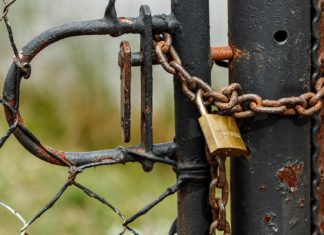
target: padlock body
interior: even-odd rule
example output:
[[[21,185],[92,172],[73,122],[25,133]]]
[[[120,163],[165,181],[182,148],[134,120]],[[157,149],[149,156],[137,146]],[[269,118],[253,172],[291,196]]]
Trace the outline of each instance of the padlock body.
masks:
[[[205,114],[199,118],[199,122],[206,141],[208,147],[210,152],[217,155],[224,156],[239,156],[244,155],[248,152],[239,131],[236,121],[233,117],[229,116],[223,116],[215,114]]]

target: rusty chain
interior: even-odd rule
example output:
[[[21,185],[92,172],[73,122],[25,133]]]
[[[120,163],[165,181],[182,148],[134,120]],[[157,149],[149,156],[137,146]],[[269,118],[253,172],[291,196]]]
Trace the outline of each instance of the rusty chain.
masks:
[[[210,226],[209,235],[215,235],[216,230],[223,231],[225,235],[231,235],[231,228],[226,216],[226,207],[228,202],[229,196],[229,185],[226,174],[226,167],[225,163],[226,161],[226,157],[219,156],[215,156],[210,153],[206,145],[206,151],[207,159],[211,169],[211,174],[212,180],[209,187],[209,203],[212,209],[213,222]],[[221,197],[216,196],[217,192],[217,188],[221,190]]]
[[[201,88],[204,92],[203,97],[206,105],[213,105],[217,108],[219,113],[223,115],[230,115],[238,119],[251,117],[258,113],[274,114],[281,115],[290,115],[310,116],[321,109],[321,99],[324,95],[324,78],[318,79],[315,85],[316,93],[311,92],[307,92],[298,96],[287,97],[276,100],[262,99],[259,95],[251,93],[247,94],[243,94],[241,85],[237,83],[233,83],[228,86],[216,91],[208,84],[199,78],[191,75],[189,73],[182,65],[181,60],[178,55],[172,44],[172,39],[171,35],[167,33],[163,33],[163,36],[156,36],[154,44],[159,63],[160,63],[167,72],[175,75],[181,81],[184,94],[192,101],[194,101],[196,96],[196,91]]]

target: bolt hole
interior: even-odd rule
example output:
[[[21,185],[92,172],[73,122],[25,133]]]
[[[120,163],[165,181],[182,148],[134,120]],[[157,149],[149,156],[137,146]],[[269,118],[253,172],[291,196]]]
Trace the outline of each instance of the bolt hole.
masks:
[[[288,36],[288,32],[284,30],[280,30],[276,32],[275,33],[273,37],[274,41],[278,44],[280,45],[284,44],[287,40]]]

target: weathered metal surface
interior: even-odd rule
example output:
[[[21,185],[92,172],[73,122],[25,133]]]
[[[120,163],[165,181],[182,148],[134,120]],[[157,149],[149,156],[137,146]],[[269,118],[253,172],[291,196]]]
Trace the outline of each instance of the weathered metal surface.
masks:
[[[181,82],[175,78],[174,83],[175,90],[174,94],[175,100],[175,119],[176,131],[175,142],[179,148],[176,152],[178,177],[191,179],[178,191],[178,208],[177,235],[208,234],[209,226],[211,222],[211,213],[208,204],[208,187],[210,179],[209,167],[204,153],[205,149],[204,137],[201,131],[197,120],[200,115],[197,109],[183,93]],[[193,75],[200,77],[206,82],[210,84],[210,66],[209,62],[210,58],[209,23],[209,0],[172,0],[172,12],[181,25],[181,29],[177,30],[174,35],[174,45],[182,61],[183,66]]]
[[[153,128],[152,130],[153,120],[152,116],[153,114],[153,89],[152,62],[153,46],[153,42],[152,21],[150,8],[146,5],[141,6],[140,13],[140,18],[144,26],[144,30],[141,35],[141,43],[140,47],[143,52],[143,64],[141,67],[141,143],[144,148],[146,152],[151,152],[153,144]],[[143,166],[145,171],[150,171],[153,167],[153,162],[147,161]]]
[[[292,164],[288,164],[286,165],[277,172],[277,176],[280,181],[292,192],[293,192],[298,189],[299,180],[300,175],[303,173],[304,169],[304,164],[302,163],[294,163]]]
[[[130,46],[128,42],[126,41],[122,41],[120,47],[120,51],[118,61],[121,71],[120,77],[121,81],[121,104],[120,102],[121,108],[121,124],[124,142],[129,142],[131,137],[131,69],[132,65],[131,58],[132,54]]]
[[[229,60],[233,59],[234,55],[233,49],[232,48],[228,46],[223,46],[225,47],[211,47],[211,59],[214,61],[225,60]]]
[[[270,234],[301,235],[310,234],[310,135],[310,122],[309,118],[280,117],[272,115],[259,114],[254,117],[243,121],[241,132],[246,144],[251,149],[251,155],[246,158],[239,158],[231,159],[232,221],[233,235],[249,235]],[[295,96],[310,89],[310,12],[304,9],[310,9],[310,2],[302,0],[294,1],[239,0],[229,0],[228,4],[229,14],[229,38],[231,46],[245,52],[242,56],[234,58],[230,64],[230,81],[240,83],[244,91],[255,93],[266,99],[277,99],[283,97]],[[288,170],[292,182],[297,184],[292,192],[282,180],[286,182],[287,176],[281,172],[288,172],[284,170],[296,163],[304,165],[303,169],[294,182],[294,171]],[[304,201],[302,207],[300,201]]]

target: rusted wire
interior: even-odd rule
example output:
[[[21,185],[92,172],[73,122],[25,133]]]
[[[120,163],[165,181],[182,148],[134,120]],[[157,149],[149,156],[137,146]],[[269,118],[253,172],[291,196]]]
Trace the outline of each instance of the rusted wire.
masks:
[[[159,36],[160,41],[154,43],[158,60],[162,66],[168,73],[175,74],[176,76],[182,84],[184,94],[191,100],[193,101],[196,93],[199,88],[205,91],[203,95],[206,105],[214,105],[220,114],[231,115],[239,119],[251,117],[258,113],[262,113],[280,115],[289,115],[310,116],[315,113],[319,112],[321,108],[321,100],[324,96],[324,77],[317,80],[315,85],[316,93],[308,92],[296,97],[288,97],[275,100],[263,99],[256,94],[243,94],[241,84],[233,83],[226,87],[216,91],[209,85],[205,83],[199,78],[191,76],[181,63],[181,61],[177,53],[171,45],[165,46],[166,42],[168,43],[172,42],[171,36],[165,32],[164,34]],[[224,53],[222,52],[220,56],[227,55],[230,57],[229,48],[224,48]],[[167,52],[166,48],[170,48]]]
[[[158,199],[157,199],[135,214],[124,222],[124,225],[127,225],[135,220],[141,216],[145,214],[155,206],[167,197],[177,192],[184,182],[184,180],[180,179],[174,184],[174,185],[168,188],[167,189],[165,192],[160,195]]]
[[[11,27],[7,16],[9,12],[10,6],[16,2],[16,0],[13,0],[10,2],[8,4],[6,0],[3,0],[4,6],[3,10],[3,14],[0,20],[1,21],[3,20],[5,23],[7,30],[10,41],[15,57],[18,58],[18,51],[16,46],[14,40],[12,29]]]
[[[124,214],[110,203],[100,196],[86,187],[79,183],[75,181],[76,177],[78,174],[83,172],[81,167],[77,168],[73,167],[71,167],[69,171],[69,175],[68,179],[60,189],[56,195],[51,199],[49,203],[45,206],[33,217],[27,222],[21,230],[23,232],[24,232],[39,218],[46,212],[55,205],[55,204],[61,197],[68,188],[73,185],[80,189],[81,190],[88,196],[97,200],[103,204],[107,206],[117,214],[123,221],[124,224],[126,221]],[[124,229],[123,230],[120,234],[124,234],[127,230],[131,232],[135,235],[138,235],[138,233],[127,225],[124,225]]]
[[[30,219],[27,223],[21,230],[21,232],[25,232],[31,224],[32,224],[39,218],[47,211],[55,205],[55,204],[60,198],[69,186],[71,185],[70,182],[66,182],[61,188],[59,191],[48,204],[43,207],[35,216]]]
[[[31,73],[31,67],[29,63],[24,62],[21,60],[21,56],[17,48],[14,37],[12,28],[9,21],[8,16],[9,10],[12,5],[17,1],[15,0],[13,0],[10,2],[8,4],[6,0],[3,0],[4,5],[3,12],[3,13],[0,19],[0,23],[3,20],[5,24],[7,31],[11,47],[14,53],[13,60],[17,66],[18,67],[21,69],[24,78],[29,78]]]
[[[10,6],[17,1],[15,0],[13,0],[10,2],[8,4],[6,0],[3,0],[4,5],[5,5],[3,9],[3,13],[0,19],[0,23],[6,16],[7,18],[7,15],[9,11]]]

